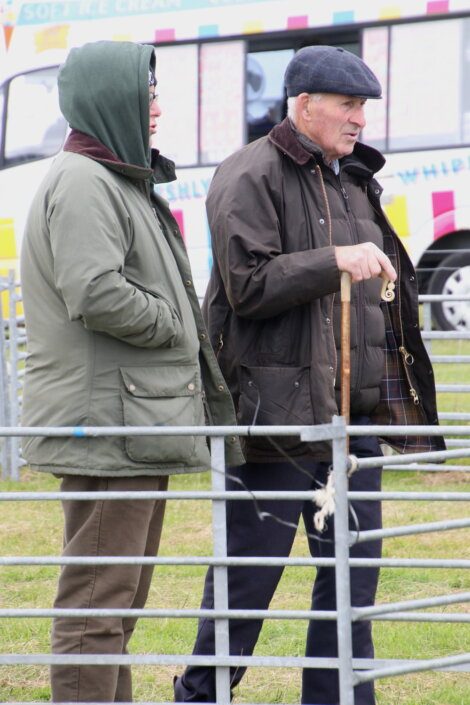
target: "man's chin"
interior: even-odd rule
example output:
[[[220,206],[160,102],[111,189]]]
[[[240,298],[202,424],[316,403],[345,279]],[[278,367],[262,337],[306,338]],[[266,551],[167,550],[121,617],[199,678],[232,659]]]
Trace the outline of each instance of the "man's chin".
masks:
[[[344,145],[338,158],[344,157],[350,155],[353,151],[356,144],[357,140],[352,141],[348,143],[349,144]]]

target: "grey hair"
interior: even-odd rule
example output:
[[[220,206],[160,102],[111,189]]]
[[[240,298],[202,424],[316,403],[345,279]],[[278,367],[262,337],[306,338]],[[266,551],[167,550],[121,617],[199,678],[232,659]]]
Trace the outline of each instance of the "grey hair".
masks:
[[[296,124],[296,114],[297,112],[296,107],[296,103],[298,96],[287,97],[287,116],[291,119],[294,124]],[[316,102],[322,99],[323,93],[312,93],[308,94],[310,99]]]

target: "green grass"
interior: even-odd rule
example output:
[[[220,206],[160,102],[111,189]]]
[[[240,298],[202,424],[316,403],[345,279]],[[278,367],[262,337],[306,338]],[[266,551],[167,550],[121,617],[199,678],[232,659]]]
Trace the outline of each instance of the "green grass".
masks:
[[[58,555],[61,549],[61,510],[58,502],[6,502],[1,504],[0,525],[0,555]],[[434,624],[376,621],[374,625],[376,655],[381,658],[423,658],[457,654],[470,650],[470,624]],[[377,705],[468,705],[469,675],[464,673],[427,673],[377,681]],[[172,501],[168,503],[160,555],[210,555],[212,550],[210,502]],[[389,602],[470,590],[470,577],[461,569],[390,569],[381,571],[378,602]],[[0,607],[48,607],[52,604],[59,567],[0,567]],[[148,606],[156,608],[194,608],[199,606],[205,570],[199,567],[183,566],[159,566],[155,571]],[[132,653],[186,654],[191,652],[197,621],[190,619],[160,620],[140,619],[131,644]],[[295,669],[272,669],[250,668],[235,694],[235,703],[277,702],[297,703],[300,696],[300,672]],[[460,530],[389,539],[384,544],[384,556],[397,557],[470,558],[470,530]],[[0,666],[0,702],[48,701],[50,697],[47,668],[32,666]],[[0,648],[3,653],[48,653],[50,619],[1,619],[0,624]],[[384,524],[388,526],[468,516],[468,506],[464,503],[386,501],[384,505]],[[283,656],[303,654],[306,625],[303,621],[266,620],[255,654]],[[469,477],[461,474],[385,472],[384,490],[431,491],[466,491]],[[287,568],[271,605],[278,609],[304,609],[309,606],[313,572],[312,568]],[[134,668],[135,701],[172,701],[171,681],[176,667],[144,667]],[[59,484],[54,478],[24,470],[22,485],[1,481],[0,490],[56,490]],[[470,366],[436,365],[437,382],[470,383]],[[176,477],[170,486],[175,489],[205,489],[211,485],[208,473],[202,475]],[[469,394],[441,395],[439,409],[447,411],[470,411]],[[469,354],[470,343],[439,343],[433,343],[435,354]],[[304,530],[300,527],[293,550],[294,555],[309,555]],[[451,612],[469,612],[468,604],[443,608]]]

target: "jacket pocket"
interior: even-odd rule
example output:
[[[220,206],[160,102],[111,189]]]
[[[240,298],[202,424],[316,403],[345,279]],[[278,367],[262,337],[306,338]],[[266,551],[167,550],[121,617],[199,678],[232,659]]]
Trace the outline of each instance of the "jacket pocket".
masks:
[[[123,410],[124,426],[196,426],[196,419],[200,417],[196,410],[202,405],[201,394],[201,381],[199,365],[192,365],[175,365],[152,367],[130,367],[120,368],[123,385],[121,393]],[[195,453],[195,436],[133,436],[125,438],[125,450],[130,459],[136,462],[161,463],[175,463],[187,461]]]
[[[238,422],[242,425],[309,425],[314,423],[310,392],[310,367],[248,367],[242,365],[240,369],[240,393],[238,409]],[[300,441],[298,436],[287,436],[274,439],[285,449],[292,449],[299,445]],[[249,444],[261,448],[273,448],[268,439],[261,437],[252,437]]]

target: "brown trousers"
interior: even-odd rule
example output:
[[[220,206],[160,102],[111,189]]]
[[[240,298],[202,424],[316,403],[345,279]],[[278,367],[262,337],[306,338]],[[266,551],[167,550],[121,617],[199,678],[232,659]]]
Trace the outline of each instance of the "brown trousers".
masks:
[[[158,550],[165,508],[165,500],[140,500],[62,501],[65,522],[63,556],[155,556]],[[153,566],[135,565],[90,566],[62,566],[54,607],[61,608],[144,608],[150,587]],[[51,666],[52,702],[130,702],[133,698],[130,666]],[[55,618],[52,629],[52,652],[58,654],[126,654],[128,643],[138,619],[107,617],[85,617]],[[74,476],[67,476],[62,480],[61,491],[150,491],[167,490],[168,477],[141,477],[105,478]]]

